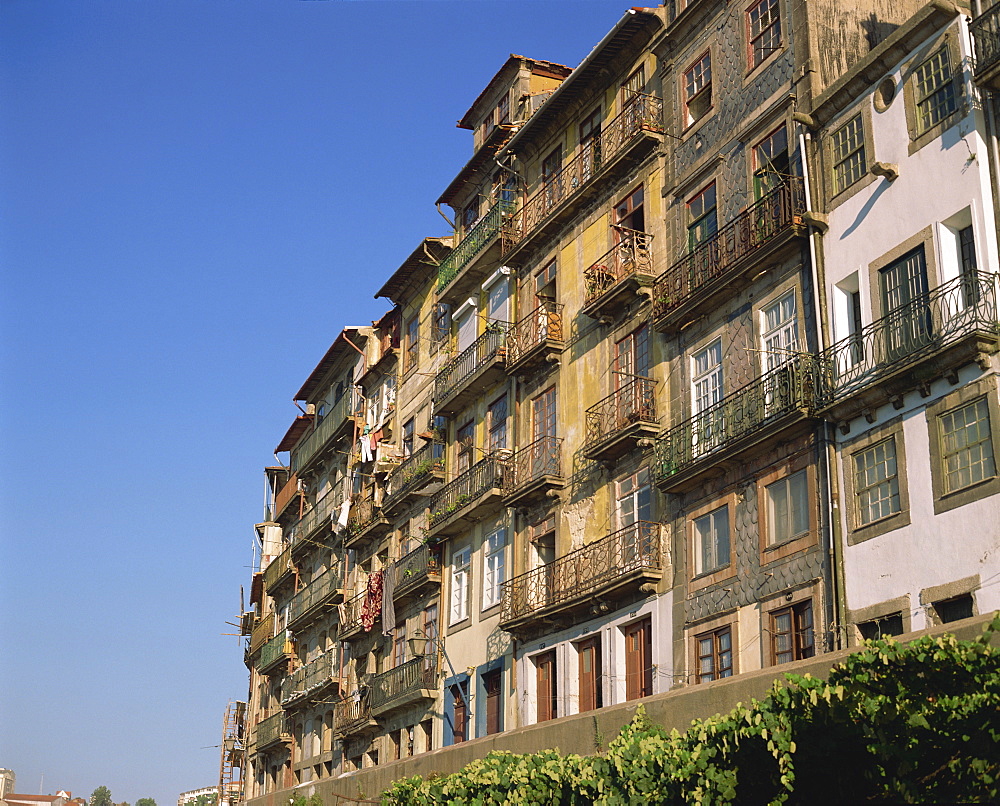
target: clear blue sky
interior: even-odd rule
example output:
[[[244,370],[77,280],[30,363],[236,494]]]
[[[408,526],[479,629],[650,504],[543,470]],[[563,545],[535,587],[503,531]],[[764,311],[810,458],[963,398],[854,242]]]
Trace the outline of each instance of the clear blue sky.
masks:
[[[14,768],[21,792],[67,788],[80,795],[106,784],[118,801],[150,796],[169,806],[180,792],[215,782],[222,714],[228,700],[247,697],[241,638],[223,637],[238,611],[240,586],[249,580],[253,524],[261,518],[262,468],[295,413],[291,398],[343,324],[362,324],[387,310],[372,294],[424,236],[448,234],[432,203],[471,154],[471,134],[453,125],[511,52],[575,66],[626,11],[625,1],[346,2],[342,0],[1,0],[0,21],[0,432],[3,449],[0,544],[0,767]]]

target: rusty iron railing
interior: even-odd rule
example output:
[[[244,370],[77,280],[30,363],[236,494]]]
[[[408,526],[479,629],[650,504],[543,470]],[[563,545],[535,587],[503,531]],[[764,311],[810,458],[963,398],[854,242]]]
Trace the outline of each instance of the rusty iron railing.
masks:
[[[294,572],[294,566],[292,562],[292,546],[288,545],[268,564],[263,573],[263,581],[265,589],[269,591],[287,574]]]
[[[1000,58],[1000,5],[994,4],[993,6],[974,18],[969,27],[975,43],[976,63],[976,73],[981,74],[995,65]]]
[[[436,691],[438,686],[438,667],[436,655],[414,658],[398,666],[373,676],[371,683],[370,701],[373,709],[384,708],[399,700],[407,699],[420,690]]]
[[[340,633],[345,634],[362,627],[362,608],[366,600],[367,594],[366,586],[361,584],[362,591],[346,601],[343,606],[342,617],[340,624]]]
[[[653,289],[653,317],[658,318],[668,314],[683,303],[692,294],[729,271],[735,265],[791,228],[798,220],[805,208],[805,198],[801,178],[790,178],[759,200],[745,209],[721,229],[675,263],[658,278]]]
[[[345,420],[353,415],[352,404],[353,394],[348,390],[322,419],[315,426],[314,430],[310,432],[291,450],[291,465],[297,472],[308,465],[342,426]]]
[[[647,233],[616,226],[614,228],[618,241],[615,246],[584,271],[585,293],[585,305],[590,305],[596,301],[626,278],[636,275],[651,275],[653,270],[650,243],[652,236]]]
[[[824,407],[844,398],[884,376],[912,364],[962,338],[978,332],[987,332],[996,336],[998,331],[997,275],[988,274],[975,278],[957,277],[897,308],[848,337],[833,344],[819,355],[819,371],[818,406]]]
[[[435,378],[434,401],[441,401],[446,399],[484,366],[505,355],[506,335],[510,325],[499,321],[488,322],[486,331],[461,353],[442,367]]]
[[[257,748],[262,748],[279,741],[287,741],[291,739],[286,725],[284,712],[278,712],[258,722],[254,731],[254,743]]]
[[[307,538],[325,524],[330,523],[332,517],[343,504],[343,490],[342,485],[338,485],[322,496],[292,527],[288,533],[289,542],[294,546]]]
[[[354,535],[363,531],[377,520],[382,517],[382,507],[375,504],[374,491],[370,491],[369,493],[352,504],[348,519],[347,527],[350,534]]]
[[[323,654],[298,669],[282,681],[281,688],[281,704],[285,706],[307,697],[311,694],[320,690],[337,679],[336,653],[331,651]]]
[[[500,233],[504,223],[513,211],[514,201],[500,200],[482,217],[439,265],[437,277],[437,290],[441,291],[459,274],[462,269]]]
[[[289,604],[287,625],[291,628],[310,616],[314,611],[332,599],[336,593],[342,589],[342,582],[339,567],[331,567],[293,596]]]
[[[811,355],[801,355],[786,364],[771,370],[745,386],[667,431],[655,442],[654,477],[658,480],[665,480],[700,460],[773,422],[794,412],[811,413],[814,408],[814,396],[816,384],[815,361]]]
[[[619,388],[586,411],[586,445],[591,446],[599,443],[631,425],[639,422],[656,423],[655,380],[648,378],[632,376],[630,380],[622,384]]]
[[[390,473],[386,481],[385,502],[393,501],[407,492],[417,488],[433,473],[444,471],[444,445],[439,442],[428,442],[415,451]]]
[[[545,476],[561,477],[562,473],[561,468],[561,447],[563,440],[553,436],[544,436],[515,452],[508,461],[508,468],[504,478],[505,485],[504,492],[508,495]]]
[[[334,732],[341,736],[350,734],[366,724],[372,719],[370,702],[368,693],[359,694],[355,696],[350,696],[335,703],[334,710]]]
[[[427,580],[431,574],[440,573],[439,551],[425,544],[419,546],[406,554],[395,563],[396,571],[396,595],[403,593]]]
[[[507,351],[506,360],[508,366],[513,365],[533,349],[547,341],[562,342],[564,337],[562,316],[564,305],[546,300],[540,302],[538,307],[511,327],[507,336]]]
[[[660,570],[662,565],[660,530],[660,523],[640,521],[575,550],[552,562],[504,582],[502,598],[502,624],[548,608],[561,606],[583,597],[589,597],[614,584],[624,576],[643,569]]]
[[[293,645],[286,630],[282,630],[281,632],[263,644],[256,666],[259,671],[267,669],[279,661],[289,657],[293,651]]]
[[[483,459],[468,470],[446,485],[429,500],[429,526],[433,527],[447,520],[451,515],[493,488],[503,488],[505,462],[498,457],[490,455]]]
[[[574,158],[553,175],[542,178],[538,189],[508,221],[504,231],[504,246],[508,250],[526,237],[552,213],[570,199],[598,174],[613,157],[624,150],[642,132],[662,133],[663,129],[662,120],[662,100],[655,96],[636,93],[627,102],[623,111],[604,128],[599,137],[590,140]]]
[[[275,620],[275,616],[272,611],[256,624],[251,634],[250,643],[250,652],[253,653],[268,641],[274,637]]]

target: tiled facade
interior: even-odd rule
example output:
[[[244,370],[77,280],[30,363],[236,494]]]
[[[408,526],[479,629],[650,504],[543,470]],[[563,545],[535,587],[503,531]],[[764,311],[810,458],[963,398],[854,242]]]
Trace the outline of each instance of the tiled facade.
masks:
[[[955,620],[1000,606],[997,530],[999,514],[995,174],[989,143],[996,110],[989,65],[970,66],[992,29],[943,2],[841,4],[763,0],[740,7],[704,1],[628,11],[576,69],[511,55],[459,123],[473,132],[474,154],[437,200],[453,209],[456,232],[422,241],[375,293],[393,306],[378,323],[342,332],[296,396],[304,408],[278,446],[289,465],[267,468],[272,497],[259,533],[262,551],[246,628],[251,684],[245,797],[251,799],[488,735],[806,658],[855,644],[860,637]]]

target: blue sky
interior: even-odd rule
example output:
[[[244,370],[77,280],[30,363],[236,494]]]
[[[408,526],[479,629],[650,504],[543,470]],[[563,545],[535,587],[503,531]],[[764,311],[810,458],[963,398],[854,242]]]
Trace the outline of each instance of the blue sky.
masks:
[[[223,636],[238,611],[240,586],[249,580],[253,524],[261,518],[263,466],[295,413],[291,398],[343,324],[363,324],[387,310],[371,296],[425,235],[448,234],[432,203],[471,154],[471,134],[453,125],[511,52],[575,66],[626,11],[626,3],[595,0],[348,2],[341,0],[62,0],[1,0],[0,17],[0,433],[3,449],[0,544],[0,766],[14,769],[21,792],[66,788],[83,795],[104,784],[118,801],[150,796],[167,806],[181,793],[216,781],[222,714],[228,700],[247,697],[241,639]]]

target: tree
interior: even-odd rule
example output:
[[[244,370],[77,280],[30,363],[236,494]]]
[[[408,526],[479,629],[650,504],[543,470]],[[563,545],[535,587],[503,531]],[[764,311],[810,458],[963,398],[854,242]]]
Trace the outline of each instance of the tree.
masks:
[[[135,806],[157,806],[155,799],[151,798],[140,798],[135,802]]]
[[[114,806],[110,790],[105,786],[102,785],[96,788],[90,797],[89,806]]]

